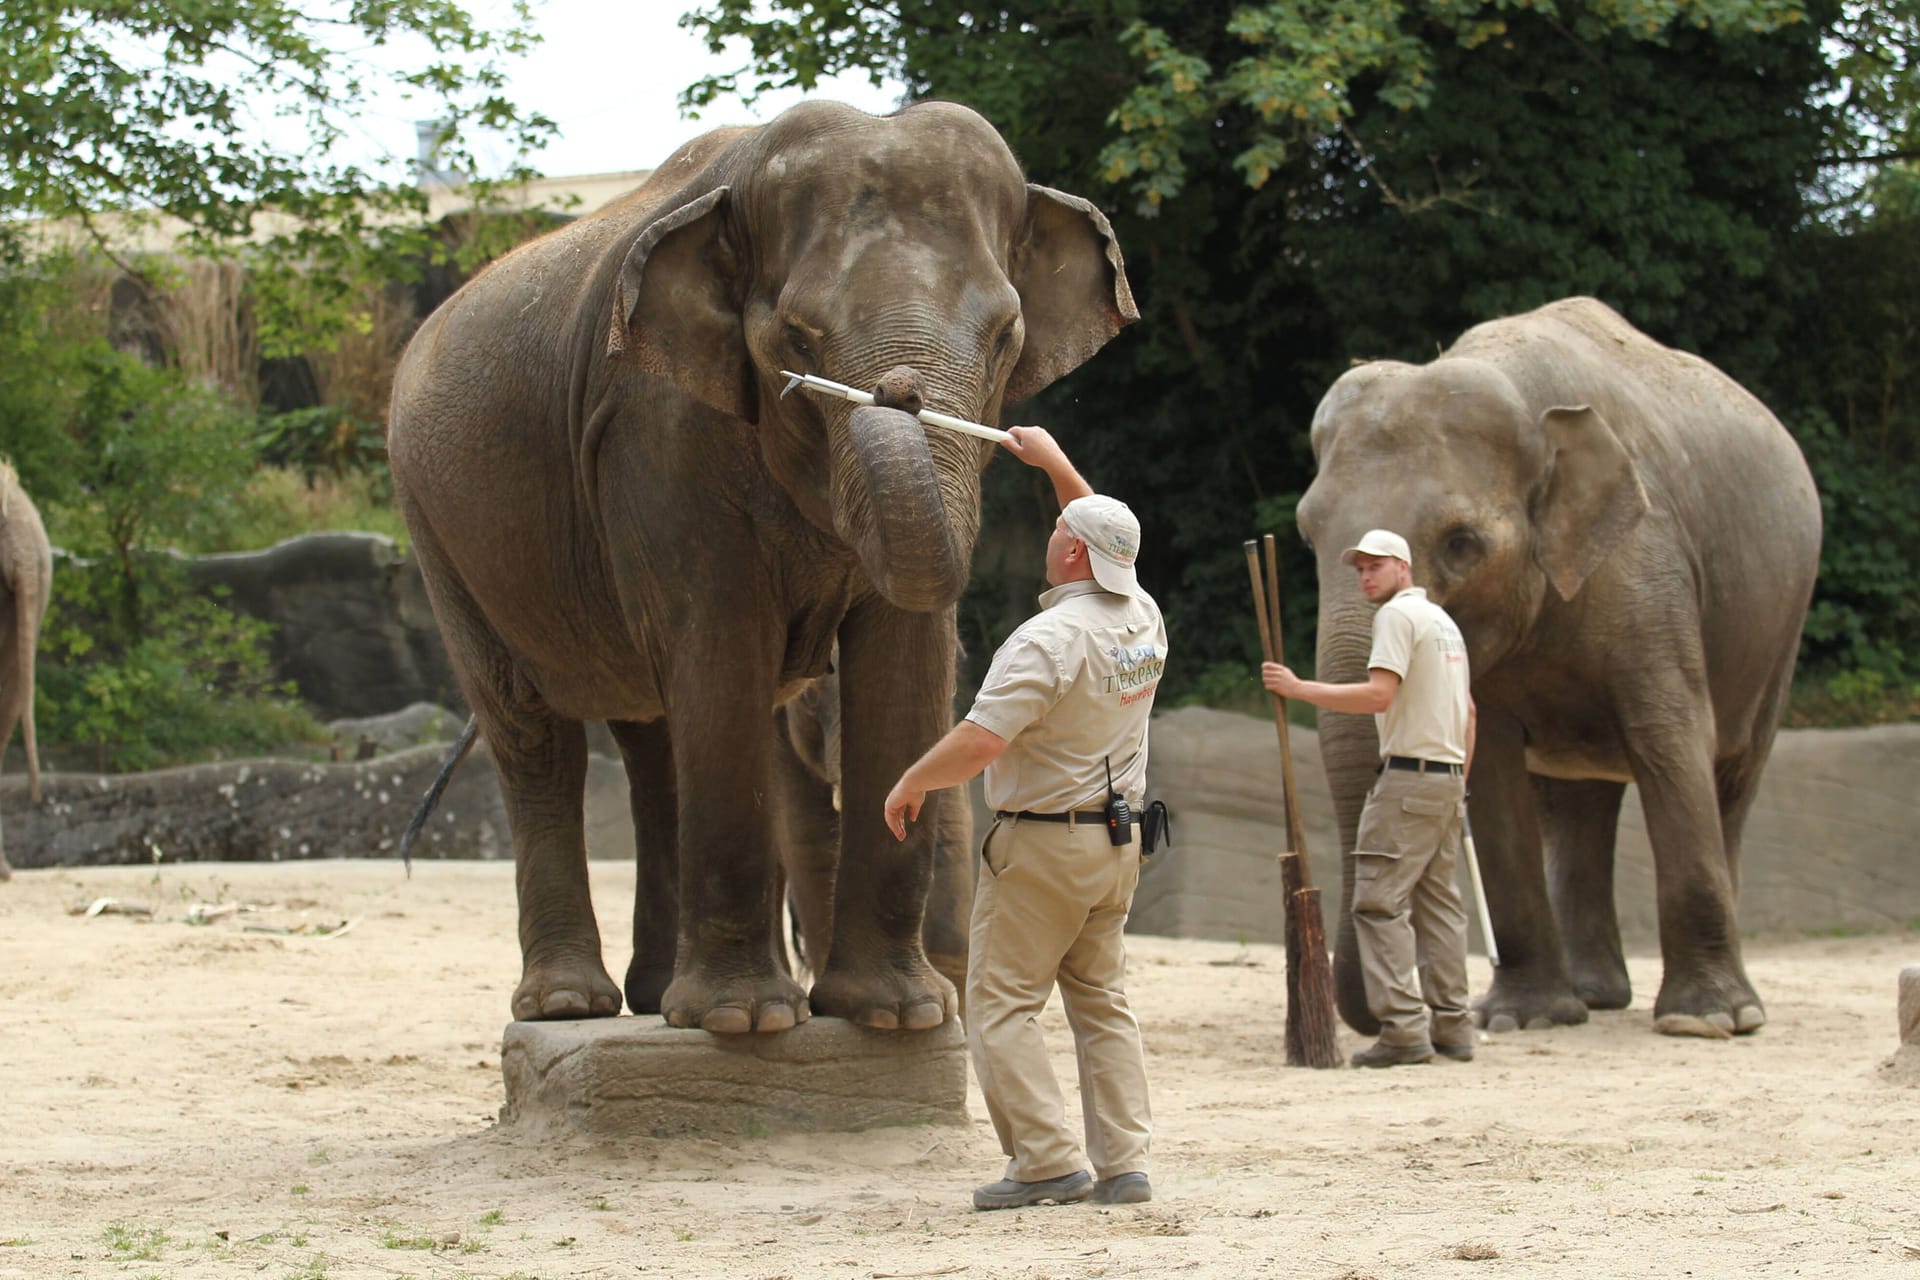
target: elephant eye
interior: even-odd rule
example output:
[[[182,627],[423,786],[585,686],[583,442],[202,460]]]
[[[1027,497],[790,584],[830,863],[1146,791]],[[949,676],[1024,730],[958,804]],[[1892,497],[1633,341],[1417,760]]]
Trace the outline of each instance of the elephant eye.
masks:
[[[796,325],[788,324],[785,328],[785,337],[791,351],[796,355],[812,359],[815,354],[813,346],[804,331]]]
[[[1445,555],[1450,564],[1457,569],[1469,568],[1483,557],[1483,546],[1479,537],[1473,530],[1461,527],[1449,531],[1444,540]]]

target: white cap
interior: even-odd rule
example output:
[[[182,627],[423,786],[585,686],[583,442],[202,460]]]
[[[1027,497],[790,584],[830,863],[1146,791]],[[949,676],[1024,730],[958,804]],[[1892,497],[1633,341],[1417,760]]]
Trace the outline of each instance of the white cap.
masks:
[[[1075,499],[1066,505],[1062,514],[1068,529],[1087,546],[1093,577],[1104,590],[1125,595],[1134,595],[1138,590],[1134,564],[1140,544],[1140,523],[1125,503],[1107,496],[1095,494]]]
[[[1356,545],[1345,550],[1341,556],[1342,563],[1351,566],[1355,563],[1356,556],[1363,553],[1371,556],[1396,558],[1411,565],[1410,549],[1405,539],[1391,530],[1375,529],[1367,532]]]

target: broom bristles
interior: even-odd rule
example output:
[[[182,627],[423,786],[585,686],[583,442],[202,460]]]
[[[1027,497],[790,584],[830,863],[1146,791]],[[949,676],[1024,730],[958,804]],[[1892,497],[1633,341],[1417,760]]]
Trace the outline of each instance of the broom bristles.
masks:
[[[1286,914],[1286,969],[1287,975],[1286,1060],[1288,1065],[1325,1068],[1342,1066],[1337,1040],[1333,984],[1320,905],[1320,890],[1302,886],[1301,855],[1284,852],[1280,857]]]

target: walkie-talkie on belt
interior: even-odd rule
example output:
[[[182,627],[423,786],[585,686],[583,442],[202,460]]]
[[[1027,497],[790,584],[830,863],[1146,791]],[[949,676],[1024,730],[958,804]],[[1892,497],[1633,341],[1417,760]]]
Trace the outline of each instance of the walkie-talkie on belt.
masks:
[[[1107,782],[1109,795],[1105,810],[1106,821],[1110,842],[1113,846],[1124,846],[1131,842],[1134,816],[1126,799],[1113,790],[1110,757],[1106,761]]]

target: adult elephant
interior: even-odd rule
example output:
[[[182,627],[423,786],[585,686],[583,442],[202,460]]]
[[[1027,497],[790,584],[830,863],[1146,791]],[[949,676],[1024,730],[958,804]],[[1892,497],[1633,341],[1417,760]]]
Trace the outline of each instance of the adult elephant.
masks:
[[[819,101],[795,107],[764,126],[714,131],[682,147],[634,193],[497,261],[426,320],[396,370],[388,443],[397,495],[458,680],[494,756],[515,845],[523,971],[511,1008],[524,1019],[614,1015],[622,996],[605,971],[588,891],[582,831],[583,720],[609,720],[633,778],[672,777],[671,809],[636,794],[634,811],[677,850],[677,919],[671,969],[637,954],[625,981],[629,1006],[721,1033],[782,1030],[818,1011],[880,1028],[929,1029],[952,1014],[954,990],[928,963],[919,935],[932,866],[929,824],[896,847],[880,818],[886,789],[951,718],[953,606],[968,577],[987,443],[925,428],[907,412],[920,404],[984,422],[1077,366],[1137,315],[1109,223],[1085,201],[1027,183],[1003,140],[977,113],[949,103],[916,104],[884,119]],[[771,954],[778,878],[769,713],[824,672],[836,640],[841,651],[844,813],[829,956],[809,995]],[[783,391],[785,368],[880,391],[872,408]]]
[[[1364,680],[1371,616],[1339,554],[1370,526],[1396,529],[1411,543],[1415,578],[1457,621],[1467,641],[1480,722],[1469,804],[1501,958],[1491,990],[1475,1005],[1480,1024],[1498,1029],[1584,1022],[1588,1008],[1623,1008],[1631,995],[1613,902],[1614,837],[1625,783],[1638,784],[1655,863],[1664,976],[1653,1014],[1660,1032],[1716,1036],[1755,1031],[1766,1017],[1742,964],[1736,914],[1741,832],[1785,702],[1818,560],[1822,518],[1813,482],[1794,441],[1764,406],[1709,363],[1653,342],[1596,299],[1574,298],[1475,327],[1428,365],[1375,361],[1347,371],[1321,401],[1311,431],[1318,473],[1298,507],[1299,528],[1317,550],[1321,582],[1319,678]],[[1372,718],[1322,713],[1321,742],[1345,850],[1379,759]],[[1348,1025],[1371,1033],[1350,912],[1354,868],[1347,858],[1336,957],[1338,1004]]]
[[[35,679],[35,652],[50,597],[52,569],[51,547],[38,513],[20,485],[14,467],[0,459],[0,761],[4,759],[15,725],[22,723],[30,802],[39,804],[41,795],[34,713]],[[0,842],[0,880],[11,879],[11,870]]]

